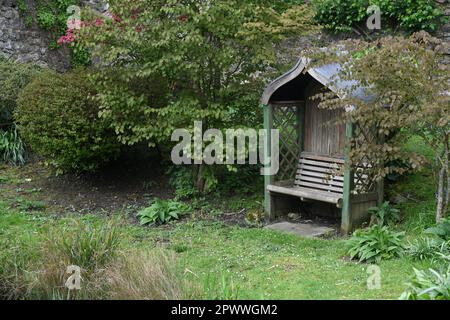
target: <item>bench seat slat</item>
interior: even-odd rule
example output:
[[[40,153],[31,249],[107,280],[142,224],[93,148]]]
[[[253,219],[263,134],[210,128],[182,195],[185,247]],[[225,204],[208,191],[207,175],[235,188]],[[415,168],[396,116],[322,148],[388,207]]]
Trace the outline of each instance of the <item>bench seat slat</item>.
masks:
[[[309,171],[320,172],[330,174],[334,174],[339,173],[339,170],[337,169],[333,169],[321,167],[312,166],[301,164],[297,172],[300,173],[303,171]]]
[[[338,194],[334,193],[315,190],[299,187],[294,187],[290,188],[277,186],[273,185],[269,185],[267,188],[269,192],[285,194],[297,197],[304,199],[314,200],[329,203],[336,204],[339,208],[342,204],[342,198],[343,198],[342,194]]]
[[[299,184],[301,182],[299,181],[304,181],[316,183],[326,185],[324,186],[328,186],[330,185],[343,188],[344,184],[343,182],[337,181],[331,180],[333,179],[328,180],[324,179],[320,179],[308,176],[309,175],[304,174],[304,175],[299,176],[296,181],[295,184]]]
[[[297,186],[314,189],[318,189],[318,190],[334,192],[339,193],[343,193],[343,188],[335,187],[329,185],[325,185],[316,183],[312,183],[304,181],[300,181],[297,183],[296,181],[296,186]]]
[[[327,161],[336,163],[341,164],[345,164],[345,160],[342,158],[333,158],[325,156],[317,155],[312,153],[306,152],[302,152],[301,155],[302,158],[314,160],[323,161]]]
[[[316,167],[322,167],[331,169],[335,169],[337,170],[341,168],[342,166],[336,163],[330,162],[323,162],[308,160],[302,158],[299,162],[301,164],[308,165]]]
[[[296,175],[296,179],[300,179],[303,175],[319,178],[326,181],[330,180],[335,181],[343,182],[344,181],[344,177],[342,176],[337,176],[329,174],[316,172],[310,171],[304,171],[300,174],[298,174]]]

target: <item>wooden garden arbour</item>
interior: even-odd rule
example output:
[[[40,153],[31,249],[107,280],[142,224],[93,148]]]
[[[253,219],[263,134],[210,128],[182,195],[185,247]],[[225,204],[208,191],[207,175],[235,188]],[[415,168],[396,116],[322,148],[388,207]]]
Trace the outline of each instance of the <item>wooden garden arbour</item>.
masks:
[[[369,220],[368,208],[379,205],[383,200],[383,183],[372,178],[366,169],[375,163],[368,158],[352,168],[348,165],[349,153],[352,147],[369,139],[376,139],[376,131],[354,123],[339,124],[335,121],[343,110],[338,111],[319,109],[317,99],[312,99],[319,91],[330,90],[337,95],[344,89],[352,88],[352,94],[362,100],[367,98],[363,90],[350,81],[337,81],[340,67],[337,63],[315,68],[308,68],[308,60],[302,57],[294,68],[271,83],[266,89],[262,98],[264,113],[264,127],[268,136],[265,155],[268,159],[272,152],[270,142],[271,129],[280,129],[279,149],[280,153],[279,172],[275,175],[265,177],[265,211],[271,219],[279,215],[297,211],[303,201],[320,207],[319,211],[333,210],[341,216],[341,232],[348,233]]]

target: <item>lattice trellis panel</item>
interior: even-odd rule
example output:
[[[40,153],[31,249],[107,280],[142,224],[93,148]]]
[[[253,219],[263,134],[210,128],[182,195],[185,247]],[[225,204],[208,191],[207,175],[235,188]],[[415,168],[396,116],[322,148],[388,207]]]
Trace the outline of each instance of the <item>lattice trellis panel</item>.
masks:
[[[273,108],[273,128],[278,129],[280,134],[279,148],[280,152],[280,170],[276,177],[276,181],[281,181],[294,180],[298,166],[300,148],[299,133],[299,123],[297,106],[293,105],[275,105]]]
[[[359,161],[356,165],[354,171],[354,187],[353,194],[363,194],[368,193],[375,192],[377,187],[376,182],[374,175],[373,169],[376,164],[368,155],[364,155]],[[357,124],[355,125],[353,143],[354,141],[354,147],[358,148],[362,145],[369,143],[373,143],[377,138],[376,131],[374,128],[365,126],[363,125]]]

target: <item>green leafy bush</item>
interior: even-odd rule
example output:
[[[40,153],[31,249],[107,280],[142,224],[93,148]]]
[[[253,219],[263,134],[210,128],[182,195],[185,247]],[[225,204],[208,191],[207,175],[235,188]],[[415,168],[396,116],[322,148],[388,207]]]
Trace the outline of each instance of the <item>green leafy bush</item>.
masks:
[[[167,172],[170,177],[169,182],[170,184],[175,190],[176,199],[181,200],[185,199],[189,199],[195,196],[199,193],[194,184],[194,180],[195,180],[193,171],[193,167],[177,166],[173,166]]]
[[[450,269],[443,273],[437,271],[432,269],[425,271],[414,269],[415,275],[408,288],[402,295],[399,299],[406,300],[450,300]]]
[[[108,124],[98,117],[98,108],[92,97],[96,93],[88,81],[86,71],[80,69],[74,72],[65,74],[58,74],[51,72],[44,73],[37,78],[21,93],[16,113],[20,131],[28,144],[39,154],[47,158],[48,163],[56,168],[58,173],[71,170],[82,171],[92,171],[96,169],[102,164],[115,158],[119,154],[120,145],[116,140],[114,132],[108,128]]]
[[[18,133],[17,129],[15,127],[7,131],[0,130],[0,160],[13,165],[22,165],[25,163],[26,151],[22,140]]]
[[[376,225],[366,230],[357,230],[352,237],[347,242],[348,248],[348,253],[352,259],[356,259],[360,262],[374,263],[378,263],[382,260],[385,260],[400,256],[401,256],[403,249],[402,239],[405,233],[396,233],[389,230],[388,227]]]
[[[381,226],[393,224],[398,223],[400,220],[400,212],[399,210],[392,207],[389,202],[385,202],[381,207],[375,207],[368,209],[369,213],[371,213],[373,218],[372,218],[376,223],[377,224]]]
[[[146,225],[159,223],[164,224],[169,222],[173,220],[179,220],[180,216],[188,212],[190,209],[186,204],[179,202],[171,200],[166,200],[156,199],[151,205],[151,206],[140,211],[137,216],[139,217],[141,225]]]
[[[269,6],[275,10],[279,12],[282,12],[293,6],[300,5],[304,4],[306,2],[303,0],[287,0],[277,1],[257,0],[248,0],[247,2],[253,3],[264,6],[269,7]]]
[[[400,25],[403,29],[413,31],[423,30],[430,31],[436,31],[443,22],[446,21],[443,15],[443,11],[436,6],[436,1],[432,0],[404,0],[395,2],[398,3],[397,9],[394,13],[400,23]]]
[[[326,28],[336,32],[351,31],[354,25],[362,22],[366,16],[367,4],[367,0],[357,0],[353,1],[343,0],[315,0],[314,4],[316,8],[316,20]]]
[[[389,24],[398,25],[404,30],[413,32],[421,30],[432,31],[436,31],[445,20],[443,12],[437,5],[434,0],[401,0],[403,1],[392,0],[315,0],[314,3],[317,12],[316,19],[328,29],[336,32],[345,31],[350,31],[354,26],[362,24],[368,17],[367,8],[372,5],[376,5],[380,7],[384,25]]]
[[[2,57],[0,57],[0,127],[11,125],[14,120],[13,115],[19,94],[24,87],[30,83],[34,76],[38,74],[40,70],[37,66],[31,64],[27,64],[15,62]]]
[[[38,26],[45,30],[51,31],[58,35],[65,33],[68,19],[70,15],[67,11],[68,7],[72,5],[80,5],[80,0],[59,0],[55,1],[49,0],[37,0],[37,13],[36,15]]]
[[[442,223],[438,224],[434,227],[425,230],[425,233],[437,236],[444,240],[450,240],[450,218],[446,218]]]
[[[279,63],[276,52],[281,42],[289,36],[307,34],[318,29],[313,19],[315,11],[309,6],[293,6],[279,12],[271,8],[272,1],[262,0],[251,2],[234,0],[188,1],[177,1],[175,5],[164,1],[155,6],[153,0],[142,0],[135,2],[114,0],[108,1],[111,12],[116,13],[116,18],[95,24],[102,18],[86,11],[86,24],[77,40],[88,50],[95,50],[96,55],[107,68],[97,68],[95,74],[101,106],[101,116],[109,120],[123,143],[133,145],[143,143],[172,145],[171,136],[175,128],[191,128],[194,121],[203,120],[203,131],[213,128],[256,127],[261,124],[261,110],[258,106],[258,100],[266,78],[272,74]],[[211,168],[204,170],[200,165],[196,173],[196,185],[201,192],[218,184],[211,172]],[[262,76],[255,77],[255,72]]]
[[[54,13],[49,10],[43,9],[41,9],[37,14],[37,20],[40,27],[45,30],[50,30],[56,26],[57,21],[57,17]]]
[[[427,237],[423,237],[409,243],[406,248],[408,255],[415,259],[420,260],[424,260],[429,259],[437,261],[442,260],[445,256],[450,254],[450,243],[439,239],[431,238]]]

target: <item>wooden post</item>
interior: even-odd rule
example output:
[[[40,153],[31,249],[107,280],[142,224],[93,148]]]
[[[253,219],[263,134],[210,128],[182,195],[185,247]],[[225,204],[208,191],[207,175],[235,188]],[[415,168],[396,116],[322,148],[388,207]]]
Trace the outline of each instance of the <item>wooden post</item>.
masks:
[[[305,139],[305,103],[299,103],[297,107],[297,111],[298,131],[298,136],[300,149],[299,152],[299,157],[302,151],[304,151]]]
[[[273,106],[269,105],[263,105],[264,117],[264,128],[266,136],[265,144],[264,149],[264,161],[265,167],[270,167],[271,151],[271,131],[273,128]],[[265,175],[264,180],[265,210],[267,215],[269,219],[273,218],[274,210],[273,203],[272,203],[270,194],[266,187],[274,183],[274,176],[269,175]]]
[[[343,199],[342,218],[341,229],[342,233],[347,234],[351,232],[353,227],[352,213],[351,202],[351,193],[353,189],[354,185],[354,173],[352,169],[349,164],[350,163],[351,140],[353,137],[353,132],[354,128],[352,123],[347,123],[346,128],[346,146],[345,157],[346,161],[345,166],[344,180]]]

